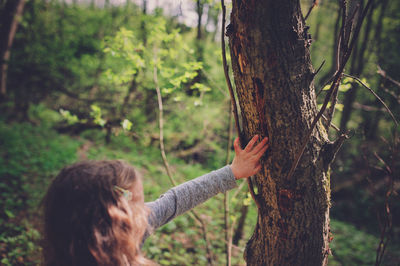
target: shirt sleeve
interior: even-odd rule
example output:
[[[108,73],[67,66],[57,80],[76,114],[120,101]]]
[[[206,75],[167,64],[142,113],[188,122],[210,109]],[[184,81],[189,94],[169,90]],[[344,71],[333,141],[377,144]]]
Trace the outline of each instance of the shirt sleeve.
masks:
[[[235,178],[229,165],[209,173],[177,186],[169,190],[158,198],[156,201],[146,203],[146,206],[150,208],[149,225],[153,230],[165,224],[181,214],[182,214],[207,200],[220,192],[223,193],[237,186]]]

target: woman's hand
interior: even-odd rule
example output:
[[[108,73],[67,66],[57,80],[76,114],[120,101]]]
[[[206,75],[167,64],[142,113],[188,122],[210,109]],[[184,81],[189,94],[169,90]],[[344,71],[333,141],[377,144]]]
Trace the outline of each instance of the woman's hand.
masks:
[[[268,147],[268,138],[266,137],[259,143],[255,147],[254,145],[259,138],[256,134],[248,143],[244,150],[241,149],[239,138],[236,138],[234,142],[235,156],[231,165],[232,171],[236,179],[246,178],[251,176],[257,173],[261,170],[261,165],[259,161],[262,155],[264,154]]]

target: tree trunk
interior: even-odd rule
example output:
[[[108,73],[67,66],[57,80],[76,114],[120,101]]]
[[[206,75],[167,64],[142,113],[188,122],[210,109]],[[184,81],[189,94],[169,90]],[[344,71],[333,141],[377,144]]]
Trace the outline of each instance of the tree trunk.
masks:
[[[233,0],[231,23],[227,28],[237,95],[241,111],[243,133],[244,139],[248,140],[255,134],[269,137],[270,148],[262,162],[262,171],[253,178],[257,192],[256,200],[259,207],[257,225],[245,251],[245,259],[248,265],[326,265],[329,252],[329,224],[330,184],[328,172],[329,165],[333,158],[329,153],[331,144],[321,123],[317,124],[296,171],[291,178],[287,179],[288,172],[317,112],[316,99],[313,84],[313,69],[310,58],[309,45],[304,29],[305,24],[300,8],[299,1],[283,0],[247,1]]]
[[[246,218],[247,218],[248,212],[248,205],[244,204],[243,204],[240,211],[240,215],[236,229],[233,237],[232,240],[233,245],[238,245],[243,236],[244,227]]]
[[[8,63],[10,57],[10,53],[12,45],[17,29],[20,17],[22,16],[25,3],[25,0],[10,0],[5,3],[4,8],[1,13],[0,38],[0,87],[0,91],[1,97],[5,97],[7,92],[6,91]]]
[[[197,28],[197,34],[196,38],[197,40],[201,40],[202,38],[202,19],[204,3],[203,4],[202,0],[197,0],[196,3],[196,10],[198,15]]]

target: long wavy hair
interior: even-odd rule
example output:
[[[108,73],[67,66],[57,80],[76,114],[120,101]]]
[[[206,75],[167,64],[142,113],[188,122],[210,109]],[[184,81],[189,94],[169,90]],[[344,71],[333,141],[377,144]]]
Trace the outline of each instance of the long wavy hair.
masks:
[[[140,249],[143,237],[148,226],[147,222],[149,211],[144,204],[142,184],[133,167],[123,161],[114,160],[112,161],[89,161],[77,163],[62,169],[49,188],[43,202],[44,214],[43,265],[52,265],[154,265],[154,263],[144,257]],[[132,195],[131,200],[127,199],[117,190],[115,186],[131,191]]]

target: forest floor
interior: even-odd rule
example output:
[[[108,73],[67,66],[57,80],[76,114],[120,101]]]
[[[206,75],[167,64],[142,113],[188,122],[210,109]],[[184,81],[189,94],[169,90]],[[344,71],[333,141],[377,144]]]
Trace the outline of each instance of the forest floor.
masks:
[[[63,166],[80,160],[93,159],[123,159],[135,166],[143,176],[145,197],[147,201],[153,200],[171,187],[163,166],[160,154],[157,146],[146,146],[123,135],[113,136],[110,144],[105,145],[103,132],[92,130],[73,137],[59,134],[54,130],[44,125],[37,126],[27,123],[6,124],[0,120],[0,204],[5,207],[0,211],[0,264],[5,265],[38,265],[40,258],[40,202],[51,180]],[[200,227],[187,215],[182,215],[161,228],[145,242],[144,249],[147,256],[162,265],[207,265],[207,257]],[[348,223],[332,219],[331,226],[334,238],[331,244],[332,254],[329,265],[373,265],[375,261],[375,251],[379,241],[378,237],[360,230]],[[215,265],[224,265],[225,254],[223,211],[223,202],[222,195],[218,195],[196,209],[207,223],[208,236],[211,243]],[[170,156],[170,161],[176,180],[180,183],[212,170],[203,165],[190,163]],[[242,254],[247,240],[251,235],[253,226],[256,221],[256,211],[251,202],[244,231],[244,238],[233,249],[233,265],[245,265]],[[246,201],[248,195],[244,191],[231,200],[231,219],[237,219],[241,203]],[[400,265],[400,252],[393,247],[389,247],[385,260],[384,265]]]

